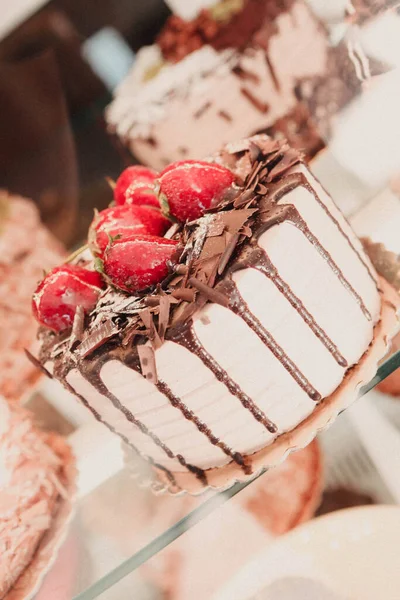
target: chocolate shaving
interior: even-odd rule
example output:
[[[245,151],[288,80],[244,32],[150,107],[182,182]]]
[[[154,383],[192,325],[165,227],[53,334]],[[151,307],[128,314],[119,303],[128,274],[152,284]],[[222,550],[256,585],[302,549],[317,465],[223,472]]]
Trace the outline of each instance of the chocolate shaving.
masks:
[[[154,349],[150,343],[136,345],[142,373],[143,376],[153,384],[157,384],[158,382]]]
[[[95,328],[89,336],[83,341],[79,347],[79,354],[81,358],[85,358],[88,356],[107,341],[119,332],[119,328],[110,320],[106,322],[101,324]]]
[[[85,312],[83,307],[80,304],[77,308],[74,318],[71,336],[70,338],[69,345],[70,350],[72,350],[82,341],[84,332],[84,326]]]
[[[220,292],[213,288],[201,282],[195,278],[190,278],[188,283],[194,287],[210,301],[225,307],[229,307],[229,298]]]
[[[175,267],[175,273],[183,275],[187,273],[188,272],[188,268],[187,265],[183,264],[180,264]]]
[[[196,291],[192,289],[186,288],[181,288],[177,289],[172,292],[172,296],[177,299],[180,300],[187,302],[194,302],[196,295]]]
[[[220,261],[218,267],[218,275],[222,275],[226,268],[230,258],[236,247],[238,240],[240,234],[236,233],[231,238],[223,253]]]
[[[208,228],[208,237],[214,237],[222,235],[225,229],[225,222],[223,217],[220,213],[216,213],[213,219]]]
[[[236,209],[241,208],[241,207],[246,205],[254,196],[254,194],[253,190],[249,189],[241,193],[235,200],[233,204]]]
[[[253,163],[260,158],[261,154],[262,154],[260,148],[255,143],[251,142],[250,144],[249,153],[251,162]]]
[[[212,105],[212,103],[211,102],[207,102],[201,107],[193,114],[194,119],[199,119]]]
[[[259,195],[266,195],[268,192],[268,188],[264,185],[260,183],[259,182],[256,188],[256,193]]]
[[[154,307],[159,305],[159,297],[157,296],[149,296],[144,299],[146,306],[150,307]]]
[[[165,335],[169,322],[171,301],[169,296],[164,295],[160,297],[159,306],[158,333],[161,340],[164,340]]]
[[[49,378],[53,380],[53,376],[42,364],[29,350],[25,348],[24,351],[29,361],[38,369]]]
[[[295,150],[291,148],[288,148],[277,165],[270,171],[267,178],[267,182],[271,182],[275,179],[283,174],[293,166],[299,162],[299,153]]]
[[[139,312],[139,316],[148,331],[148,336],[150,340],[153,344],[156,349],[162,346],[162,341],[155,326],[154,319],[154,315],[150,309],[146,308]]]
[[[241,87],[240,91],[241,91],[242,95],[247,98],[248,101],[260,112],[264,114],[268,112],[270,108],[269,104],[265,102],[264,102],[252,94],[247,88]]]
[[[232,122],[233,120],[231,115],[227,112],[223,110],[219,110],[218,113],[219,116],[223,119],[229,122]]]
[[[235,65],[237,66],[233,67],[232,71],[236,76],[242,80],[247,80],[251,82],[256,84],[260,83],[260,79],[258,75],[249,71],[242,66],[240,65]]]

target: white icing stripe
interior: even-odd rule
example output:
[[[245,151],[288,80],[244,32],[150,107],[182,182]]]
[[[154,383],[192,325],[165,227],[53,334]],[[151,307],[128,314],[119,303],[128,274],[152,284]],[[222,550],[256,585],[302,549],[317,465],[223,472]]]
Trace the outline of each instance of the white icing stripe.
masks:
[[[221,449],[212,445],[198,429],[195,424],[185,418],[179,409],[173,407],[167,397],[162,394],[157,388],[138,373],[117,361],[110,361],[103,366],[101,372],[101,378],[104,383],[128,410],[134,411],[132,400],[132,390],[135,388],[136,398],[141,398],[141,389],[146,395],[145,405],[148,412],[150,406],[158,411],[163,406],[164,418],[167,413],[169,419],[174,419],[177,435],[168,438],[168,446],[174,454],[179,454],[181,449],[180,439],[186,436],[194,443],[206,445],[209,458],[217,463],[224,463],[229,461]],[[157,424],[148,413],[144,415],[139,412],[135,413],[144,425],[150,428],[151,421],[151,431],[160,438],[163,430],[159,431]],[[179,362],[174,359],[177,370],[183,375]],[[162,369],[157,371],[161,381],[164,377],[164,373]],[[195,466],[202,466],[197,460]],[[169,429],[164,427],[164,431]]]
[[[125,415],[112,404],[110,400],[101,394],[86,380],[82,376],[77,369],[73,369],[67,376],[67,381],[76,392],[86,398],[95,411],[99,413],[104,421],[110,424],[118,433],[132,441],[132,443],[139,451],[152,457],[156,462],[161,461],[163,466],[176,470],[185,470],[176,459],[170,459],[161,448],[154,443],[152,439],[141,432],[140,429],[127,419]]]

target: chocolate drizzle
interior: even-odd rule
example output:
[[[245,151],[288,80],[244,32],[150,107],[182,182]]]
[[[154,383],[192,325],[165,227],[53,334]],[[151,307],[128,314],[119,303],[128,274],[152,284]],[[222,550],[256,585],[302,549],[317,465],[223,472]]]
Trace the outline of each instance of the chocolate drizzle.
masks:
[[[197,337],[190,324],[186,324],[186,326],[182,327],[178,333],[172,336],[172,340],[183,346],[198,357],[204,364],[215,376],[218,380],[226,386],[230,393],[236,397],[240,401],[244,408],[250,412],[256,420],[262,424],[270,433],[276,433],[277,429],[276,425],[270,421],[264,413],[256,406],[251,398],[246,394],[242,390],[239,386],[206,350]]]
[[[249,309],[246,302],[244,301],[232,279],[227,278],[217,286],[230,298],[230,309],[236,314],[243,319],[248,326],[252,329],[298,384],[313,401],[318,402],[323,398],[319,393],[310,383],[271,335]]]
[[[181,455],[175,455],[169,447],[155,434],[150,430],[140,421],[136,418],[128,408],[123,405],[115,395],[111,393],[100,377],[100,373],[101,367],[105,364],[103,360],[93,361],[89,374],[84,372],[84,376],[97,390],[101,394],[110,400],[115,407],[125,416],[127,420],[133,424],[145,435],[151,438],[156,445],[163,450],[166,455],[172,459],[176,458],[182,465],[192,472],[204,483],[206,483],[206,477],[203,471],[196,466],[188,464]],[[125,361],[132,368],[140,372],[136,365],[136,356],[133,354],[133,360],[127,355]]]
[[[157,384],[157,388],[162,394],[168,398],[172,406],[178,409],[186,419],[194,423],[199,431],[207,437],[211,444],[218,447],[228,456],[241,467],[246,474],[251,474],[251,469],[241,454],[232,450],[216,436],[212,432],[207,425],[200,420],[184,403],[182,400],[175,395],[166,383],[159,381]]]
[[[259,232],[260,234],[270,228],[288,221],[297,227],[305,236],[323,258],[345,288],[354,297],[367,320],[373,319],[371,315],[362,299],[347,279],[330,254],[321,244],[318,239],[311,231],[296,208],[292,205],[288,204],[278,205],[279,200],[287,194],[300,186],[309,189],[304,182],[304,176],[300,173],[295,173],[288,176],[285,182],[278,185],[271,185],[266,198],[267,206],[262,219]],[[350,241],[346,235],[342,233],[345,238]],[[353,245],[353,250],[358,254]],[[333,218],[328,211],[329,216]],[[321,205],[321,201],[317,202]]]
[[[290,287],[280,276],[277,270],[263,249],[258,246],[244,250],[244,256],[238,258],[238,268],[244,268],[253,267],[259,271],[274,283],[277,288],[297,312],[317,337],[324,345],[339,365],[343,367],[347,367],[348,363],[339,350],[326,333],[318,324],[299,298],[295,295]]]
[[[91,413],[98,422],[106,426],[113,434],[117,434],[130,448],[136,452],[139,457],[141,455],[138,450],[127,437],[114,429],[108,422],[104,421],[98,412],[90,404],[85,397],[80,394],[65,380],[63,380],[63,385],[72,395],[76,396]],[[146,455],[146,459],[151,465],[165,474],[172,485],[179,488],[172,472],[167,469],[163,466],[156,463],[152,457]]]
[[[299,174],[302,181],[302,186],[306,188],[313,196],[317,203],[324,211],[334,224],[340,233],[345,239],[353,251],[357,256],[359,260],[364,266],[368,274],[374,283],[376,284],[376,279],[370,267],[361,253],[357,250],[355,246],[350,239],[341,226],[339,222],[328,209],[326,205],[320,199],[313,188],[312,188],[303,174]]]

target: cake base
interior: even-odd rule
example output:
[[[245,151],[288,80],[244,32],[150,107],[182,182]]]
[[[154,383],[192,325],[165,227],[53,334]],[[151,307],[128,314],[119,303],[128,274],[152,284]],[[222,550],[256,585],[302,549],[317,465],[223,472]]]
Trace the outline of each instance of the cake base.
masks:
[[[395,291],[387,281],[379,276],[379,285],[382,302],[381,318],[375,329],[374,337],[369,347],[357,365],[350,369],[342,383],[332,395],[326,398],[319,404],[311,415],[292,430],[279,436],[273,443],[250,456],[252,471],[251,475],[245,475],[238,465],[232,462],[223,467],[206,470],[208,485],[204,486],[191,472],[174,472],[173,476],[176,483],[172,484],[163,471],[154,469],[154,478],[151,484],[157,493],[166,492],[173,494],[179,494],[187,492],[193,495],[202,494],[206,489],[224,490],[230,487],[235,483],[248,481],[260,474],[263,469],[268,469],[278,465],[292,452],[305,447],[314,439],[318,432],[328,427],[344,409],[348,407],[357,398],[361,387],[373,378],[376,373],[379,363],[389,351],[392,339],[398,330],[398,322],[397,312],[400,308],[400,298]],[[135,459],[137,465],[137,455]]]
[[[75,460],[67,444],[57,436],[53,445],[50,433],[48,444],[63,461],[63,485],[65,492],[65,496],[59,498],[57,507],[51,525],[42,538],[36,550],[32,561],[15,583],[12,588],[5,596],[3,600],[33,600],[43,582],[44,578],[56,560],[58,552],[65,540],[68,530],[68,526],[73,516],[73,506],[76,493],[76,469]]]

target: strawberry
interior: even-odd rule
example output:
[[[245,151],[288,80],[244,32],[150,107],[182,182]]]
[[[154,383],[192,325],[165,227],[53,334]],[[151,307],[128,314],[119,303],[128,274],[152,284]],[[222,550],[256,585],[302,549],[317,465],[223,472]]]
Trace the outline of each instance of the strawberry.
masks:
[[[123,171],[117,180],[114,192],[114,197],[116,205],[122,205],[127,204],[153,206],[160,208],[159,202],[155,192],[155,183],[157,176],[156,172],[146,167],[135,165],[127,168]]]
[[[161,205],[172,215],[181,221],[194,220],[202,216],[205,211],[217,205],[221,199],[225,190],[229,188],[234,181],[234,174],[228,169],[217,164],[200,161],[188,160],[173,163],[161,172],[159,179],[159,195]]]
[[[95,307],[100,291],[103,286],[103,281],[98,273],[76,265],[65,264],[52,270],[38,286],[33,296],[32,302],[33,314],[39,323],[57,332],[63,331],[72,327],[77,307],[81,306],[87,314]]]
[[[115,287],[131,293],[159,283],[169,274],[168,262],[175,263],[178,255],[178,242],[167,239],[149,235],[131,235],[114,241],[107,247],[104,258],[104,274]]]
[[[93,253],[102,256],[108,244],[111,237],[119,236],[124,237],[131,234],[141,234],[148,235],[163,236],[171,223],[158,209],[145,206],[134,206],[126,204],[127,205],[112,207],[101,211],[93,221],[89,230],[89,244]]]

